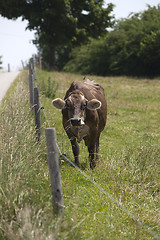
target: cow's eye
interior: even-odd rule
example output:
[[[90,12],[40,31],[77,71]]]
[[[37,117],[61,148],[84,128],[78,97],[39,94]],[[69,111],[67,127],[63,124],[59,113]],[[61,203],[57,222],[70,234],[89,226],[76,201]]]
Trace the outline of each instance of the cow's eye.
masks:
[[[67,108],[71,108],[71,104],[69,100],[66,101],[66,106]]]
[[[87,104],[85,103],[87,102],[82,102],[81,107],[82,111],[83,110],[85,109]]]

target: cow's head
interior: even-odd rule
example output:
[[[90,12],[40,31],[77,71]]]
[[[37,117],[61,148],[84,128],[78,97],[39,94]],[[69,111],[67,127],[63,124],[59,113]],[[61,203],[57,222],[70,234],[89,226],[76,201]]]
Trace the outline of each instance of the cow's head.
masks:
[[[76,91],[71,92],[67,99],[63,100],[59,98],[54,99],[52,102],[53,106],[59,109],[65,109],[68,111],[68,115],[70,122],[71,125],[76,127],[83,126],[85,123],[86,112],[86,108],[90,110],[96,110],[100,108],[101,106],[101,102],[96,99],[93,99],[89,101],[84,97],[83,93],[78,90],[74,90]]]

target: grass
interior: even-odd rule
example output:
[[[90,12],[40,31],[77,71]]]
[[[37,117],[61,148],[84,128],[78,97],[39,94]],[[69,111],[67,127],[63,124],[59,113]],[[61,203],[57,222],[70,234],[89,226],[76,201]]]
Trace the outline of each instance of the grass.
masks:
[[[145,240],[156,239],[148,231],[136,222],[125,212],[67,162],[61,159],[61,174],[65,208],[65,215],[61,218],[57,218],[53,215],[51,198],[44,131],[49,125],[56,128],[57,136],[57,141],[62,151],[74,162],[69,141],[62,127],[61,112],[51,106],[52,97],[64,97],[65,92],[72,81],[82,80],[83,76],[79,75],[63,73],[38,71],[36,85],[40,88],[41,102],[48,120],[41,111],[42,125],[42,140],[38,145],[35,140],[34,127],[34,118],[29,106],[29,100],[27,78],[27,73],[23,72],[20,77],[11,88],[1,105],[0,110],[1,114],[0,121],[1,126],[0,137],[0,145],[1,149],[0,158],[0,239],[100,239],[128,240],[136,239]],[[160,137],[159,124],[160,114],[159,110],[160,94],[160,80],[136,79],[131,79],[124,77],[113,78],[90,76],[104,87],[108,104],[108,121],[106,127],[101,136],[100,143],[100,156],[101,160],[95,170],[90,170],[87,150],[83,143],[80,144],[80,159],[85,173],[93,178],[104,190],[115,198],[133,214],[151,228],[157,237],[160,233],[159,190],[160,170],[159,166],[160,148]],[[53,87],[53,96],[51,89]]]

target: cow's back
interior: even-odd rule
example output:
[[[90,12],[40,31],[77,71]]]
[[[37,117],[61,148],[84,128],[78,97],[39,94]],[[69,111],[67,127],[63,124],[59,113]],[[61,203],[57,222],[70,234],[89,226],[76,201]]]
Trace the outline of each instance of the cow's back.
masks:
[[[104,89],[98,84],[94,82],[87,79],[84,79],[86,80],[75,82],[73,82],[67,92],[66,91],[65,99],[68,98],[69,94],[75,90],[80,90],[84,95],[87,100],[91,100],[95,98],[100,101],[104,99],[105,98],[104,93]]]

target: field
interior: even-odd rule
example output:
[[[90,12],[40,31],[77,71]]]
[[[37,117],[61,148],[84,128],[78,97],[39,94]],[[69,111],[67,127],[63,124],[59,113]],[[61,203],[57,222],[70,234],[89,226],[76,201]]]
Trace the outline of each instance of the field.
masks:
[[[41,110],[42,130],[42,139],[38,145],[35,140],[34,127],[34,117],[30,109],[28,87],[28,72],[23,72],[20,77],[12,86],[0,107],[0,122],[1,126],[0,139],[0,239],[34,239],[38,240],[49,239],[78,239],[125,240],[147,240],[160,238],[160,200],[159,196],[160,170],[159,162],[160,154],[160,79],[135,79],[123,77],[105,77],[87,76],[90,80],[94,80],[104,87],[108,105],[108,119],[106,127],[101,136],[100,143],[100,161],[94,170],[90,170],[87,150],[83,142],[80,145],[80,160],[84,172],[103,188],[103,192],[87,179],[64,159],[60,159],[60,164],[65,210],[64,216],[59,218],[54,216],[52,206],[44,131],[47,126],[56,127],[57,141],[62,152],[66,154],[68,158],[74,161],[69,141],[62,127],[62,117],[60,111],[52,107],[51,102],[54,97],[62,97],[72,81],[84,79],[81,75],[53,72],[37,71],[37,79],[35,83],[40,89],[41,104],[45,109]]]

